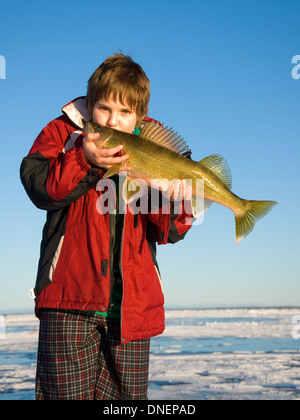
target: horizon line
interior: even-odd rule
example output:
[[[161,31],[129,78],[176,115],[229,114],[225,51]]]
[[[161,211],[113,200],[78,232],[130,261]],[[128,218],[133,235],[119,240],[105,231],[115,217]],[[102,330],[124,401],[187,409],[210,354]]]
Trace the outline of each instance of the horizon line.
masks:
[[[211,305],[213,306],[209,306],[195,307],[183,307],[169,306],[165,307],[165,311],[172,310],[185,310],[189,311],[193,310],[197,311],[198,310],[224,310],[245,309],[249,310],[254,309],[300,309],[300,304],[299,306],[295,305],[239,305],[235,306],[231,305],[227,306]],[[24,309],[9,309],[2,311],[0,311],[0,315],[21,315],[34,314],[34,309],[28,309],[30,308]]]

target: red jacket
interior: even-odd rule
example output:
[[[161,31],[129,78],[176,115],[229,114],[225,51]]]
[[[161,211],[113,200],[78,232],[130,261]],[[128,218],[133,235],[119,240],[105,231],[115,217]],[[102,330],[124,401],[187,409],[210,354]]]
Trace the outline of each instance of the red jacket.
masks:
[[[47,211],[47,220],[44,228],[35,290],[37,317],[41,308],[50,308],[97,311],[105,312],[110,304],[112,285],[111,275],[112,267],[112,246],[114,214],[100,214],[97,210],[97,201],[103,192],[97,190],[97,183],[103,176],[104,172],[87,164],[85,160],[82,147],[83,131],[83,119],[89,119],[85,98],[81,96],[62,108],[63,115],[52,121],[44,128],[35,141],[28,156],[24,158],[21,167],[21,179],[30,198],[37,207]],[[185,221],[187,214],[165,214],[161,210],[156,214],[132,214],[129,210],[122,218],[120,233],[121,248],[120,257],[120,267],[123,283],[123,294],[121,312],[121,339],[123,343],[160,334],[164,329],[164,300],[156,257],[156,244],[174,243],[183,238],[190,227]]]

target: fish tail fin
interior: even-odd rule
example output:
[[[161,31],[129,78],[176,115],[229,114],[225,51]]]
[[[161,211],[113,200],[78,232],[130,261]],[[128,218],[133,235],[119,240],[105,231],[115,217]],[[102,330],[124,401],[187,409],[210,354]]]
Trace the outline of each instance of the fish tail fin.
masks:
[[[242,214],[235,214],[236,230],[236,240],[238,244],[243,239],[252,231],[254,227],[256,222],[261,218],[265,216],[273,207],[279,203],[272,201],[255,201],[245,200],[246,205],[245,210]]]

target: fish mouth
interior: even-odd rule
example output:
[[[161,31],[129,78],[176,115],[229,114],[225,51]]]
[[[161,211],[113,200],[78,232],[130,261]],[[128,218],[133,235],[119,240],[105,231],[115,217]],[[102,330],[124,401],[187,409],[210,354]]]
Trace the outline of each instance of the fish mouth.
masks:
[[[87,122],[86,122],[84,127],[83,130],[85,133],[87,135],[91,133],[95,133],[96,132],[101,133],[102,129],[103,131],[103,126],[99,125],[99,124],[92,122],[94,121],[89,121]]]
[[[90,121],[86,121],[88,122],[85,122],[85,124],[83,128],[83,130],[85,134],[86,135],[87,135],[94,132],[94,130],[91,122]]]

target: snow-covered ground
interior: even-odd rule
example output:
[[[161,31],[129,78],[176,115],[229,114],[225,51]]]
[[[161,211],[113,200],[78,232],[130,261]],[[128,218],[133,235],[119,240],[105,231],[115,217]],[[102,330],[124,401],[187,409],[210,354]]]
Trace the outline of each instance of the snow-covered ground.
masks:
[[[300,318],[300,308],[272,308],[268,309],[216,309],[194,310],[166,310],[166,332],[162,335],[151,340],[149,387],[149,400],[229,399],[283,399],[296,400],[300,399]],[[38,331],[38,320],[32,315],[9,315],[4,318],[0,316],[0,399],[33,399]]]
[[[20,399],[34,399],[34,387],[36,363],[36,359],[38,335],[38,321],[33,314],[26,314],[24,315],[13,315],[1,316],[1,333],[2,339],[0,339],[0,400]],[[5,330],[3,327],[3,321],[5,321]]]

